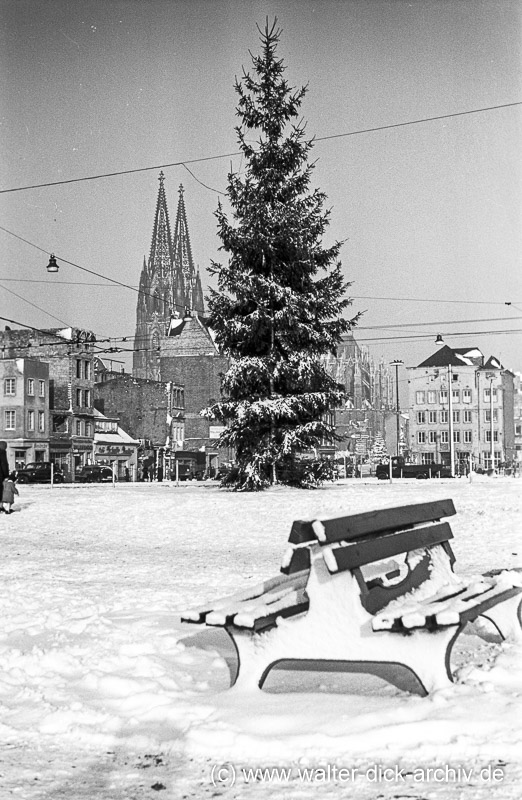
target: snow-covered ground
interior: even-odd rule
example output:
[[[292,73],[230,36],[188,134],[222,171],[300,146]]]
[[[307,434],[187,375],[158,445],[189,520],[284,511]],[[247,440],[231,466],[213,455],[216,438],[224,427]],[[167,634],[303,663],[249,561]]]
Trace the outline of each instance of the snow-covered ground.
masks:
[[[346,481],[311,492],[278,487],[255,495],[223,492],[214,484],[87,485],[72,487],[21,486],[15,514],[0,516],[0,797],[107,800],[208,797],[253,798],[342,798],[520,798],[522,789],[522,647],[491,635],[485,640],[472,631],[463,637],[454,658],[459,682],[426,698],[406,694],[376,679],[340,674],[273,672],[264,690],[245,695],[228,689],[232,651],[225,632],[180,624],[179,612],[277,574],[292,521],[452,497],[458,512],[452,521],[458,573],[468,577],[495,567],[522,567],[522,482],[516,479],[476,477],[473,481]],[[288,772],[247,772],[258,769],[286,768]]]

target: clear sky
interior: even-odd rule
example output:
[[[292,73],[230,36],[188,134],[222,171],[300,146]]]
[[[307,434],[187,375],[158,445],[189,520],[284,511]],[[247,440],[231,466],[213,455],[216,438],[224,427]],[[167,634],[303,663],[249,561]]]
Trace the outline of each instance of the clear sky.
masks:
[[[81,0],[0,0],[1,190],[10,188],[237,153],[234,78],[251,65],[249,51],[259,51],[257,27],[276,14],[283,31],[280,49],[291,84],[310,86],[302,108],[309,136],[324,137],[522,101],[522,5],[516,0]],[[342,262],[354,298],[353,311],[365,310],[360,327],[390,326],[356,333],[377,360],[399,358],[412,367],[435,351],[435,335],[440,332],[449,346],[477,345],[486,355],[495,354],[509,369],[522,370],[522,335],[481,332],[522,330],[522,105],[316,142],[314,184],[327,194],[332,220],[325,243],[343,239]],[[0,225],[47,251],[90,270],[137,287],[144,256],[148,256],[160,169],[108,178],[0,194]],[[57,276],[46,274],[46,254],[0,230],[0,315],[34,326],[76,325],[94,330],[99,337],[133,336],[137,294],[63,263]],[[229,170],[242,168],[239,156],[187,164],[195,178],[183,166],[164,168],[171,219],[175,216],[178,185],[183,182],[194,257],[207,284],[206,266],[220,258],[214,213]]]

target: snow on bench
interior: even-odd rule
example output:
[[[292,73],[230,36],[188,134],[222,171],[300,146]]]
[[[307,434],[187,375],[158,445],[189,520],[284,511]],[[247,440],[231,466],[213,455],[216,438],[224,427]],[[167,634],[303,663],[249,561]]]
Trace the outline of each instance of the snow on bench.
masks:
[[[387,678],[398,686],[395,676],[398,666],[407,669],[417,680],[423,694],[447,684],[452,678],[449,664],[452,645],[467,623],[482,615],[492,621],[503,637],[522,638],[521,611],[522,576],[518,572],[495,571],[468,581],[454,573],[455,558],[449,542],[453,537],[449,524],[440,519],[456,514],[452,500],[443,500],[330,519],[294,522],[281,568],[282,575],[182,615],[182,621],[224,627],[235,644],[239,660],[236,688],[261,687],[272,667],[285,661],[308,667],[341,662],[342,669],[374,671],[384,666],[390,670]]]

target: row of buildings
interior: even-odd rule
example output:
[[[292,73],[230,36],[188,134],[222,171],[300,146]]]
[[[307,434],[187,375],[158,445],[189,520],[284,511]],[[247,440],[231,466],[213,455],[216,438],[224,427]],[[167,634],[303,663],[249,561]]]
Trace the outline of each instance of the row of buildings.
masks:
[[[132,375],[108,354],[119,349],[96,342],[95,333],[74,328],[9,330],[0,333],[0,438],[8,442],[10,462],[18,467],[28,463],[51,460],[63,469],[72,480],[80,467],[93,462],[115,466],[119,477],[139,478],[144,467],[155,475],[169,475],[180,452],[199,453],[208,470],[234,458],[232,453],[216,447],[222,428],[201,416],[200,411],[220,397],[220,375],[227,370],[229,361],[218,349],[206,320],[200,274],[193,261],[183,188],[179,189],[175,223],[171,232],[164,177],[160,172],[149,257],[143,261],[137,306]],[[485,358],[478,348],[441,348],[419,366],[409,368],[409,412],[399,414],[395,404],[396,388],[389,364],[378,362],[348,334],[336,352],[325,358],[325,366],[333,377],[345,387],[347,402],[331,415],[340,439],[335,446],[319,448],[324,456],[365,460],[371,453],[376,440],[385,441],[389,453],[401,452],[418,462],[463,462],[484,468],[522,458],[522,401],[520,376],[505,369],[496,358]]]

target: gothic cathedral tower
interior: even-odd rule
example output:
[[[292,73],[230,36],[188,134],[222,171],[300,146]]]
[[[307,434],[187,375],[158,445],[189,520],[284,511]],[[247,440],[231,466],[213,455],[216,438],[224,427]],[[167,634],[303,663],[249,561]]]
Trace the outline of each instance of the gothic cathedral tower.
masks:
[[[135,349],[133,356],[133,377],[160,380],[160,341],[165,335],[172,317],[182,317],[188,314],[204,314],[204,302],[200,275],[193,262],[185,208],[183,187],[180,188],[174,235],[172,239],[164,183],[164,175],[161,171],[158,179],[160,183],[154,221],[151,247],[148,263],[144,262],[140,279],[136,318]]]

